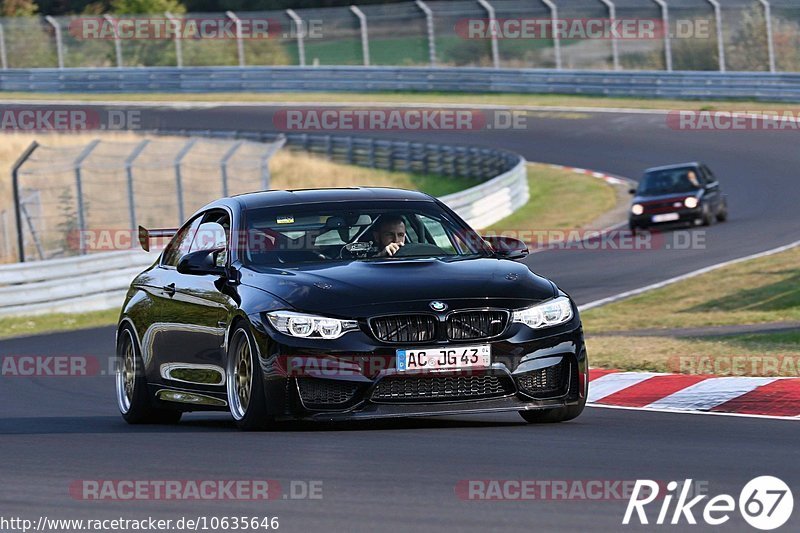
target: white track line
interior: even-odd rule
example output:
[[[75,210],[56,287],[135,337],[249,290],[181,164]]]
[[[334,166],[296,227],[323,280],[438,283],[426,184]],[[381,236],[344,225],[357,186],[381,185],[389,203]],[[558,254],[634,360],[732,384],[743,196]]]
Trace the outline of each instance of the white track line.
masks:
[[[657,412],[660,413],[668,413],[686,415],[704,415],[767,419],[780,420],[786,420],[799,421],[800,417],[750,414],[707,411],[689,411],[676,409],[643,407],[634,407],[587,403],[587,407],[598,408]]]
[[[765,251],[735,259],[719,263],[659,282],[636,289],[628,291],[579,306],[579,311],[584,311],[624,299],[657,289],[719,269],[731,265],[750,260],[768,256],[783,252],[791,249],[800,246],[800,240],[795,242]]]

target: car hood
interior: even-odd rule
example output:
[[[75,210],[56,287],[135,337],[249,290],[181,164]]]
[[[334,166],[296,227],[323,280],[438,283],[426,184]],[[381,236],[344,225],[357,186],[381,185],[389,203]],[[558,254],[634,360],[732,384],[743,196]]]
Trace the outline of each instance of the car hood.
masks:
[[[431,258],[426,259],[339,262],[327,265],[319,264],[290,268],[254,267],[243,269],[241,283],[269,292],[301,311],[312,312],[329,312],[394,304],[393,312],[426,308],[429,302],[435,300],[445,301],[451,309],[474,306],[481,302],[485,305],[513,305],[512,302],[538,302],[554,297],[557,291],[551,282],[532,273],[525,265],[509,260],[486,258],[452,260]]]
[[[645,203],[674,200],[677,201],[681,201],[687,197],[692,196],[697,196],[700,191],[698,190],[693,190],[693,191],[677,193],[670,193],[657,195],[645,196],[637,195],[633,198],[632,203]]]

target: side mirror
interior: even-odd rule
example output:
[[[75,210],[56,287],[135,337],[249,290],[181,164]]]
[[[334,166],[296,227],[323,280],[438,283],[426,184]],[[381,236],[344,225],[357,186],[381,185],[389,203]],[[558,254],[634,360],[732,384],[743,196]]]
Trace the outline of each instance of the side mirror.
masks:
[[[524,242],[516,238],[500,236],[487,236],[483,239],[493,248],[496,257],[504,259],[518,259],[524,257],[529,254],[529,250]]]
[[[177,269],[179,273],[191,275],[215,275],[222,276],[226,274],[226,268],[216,265],[216,256],[225,249],[216,247],[215,249],[201,250],[189,253],[182,256],[178,262]]]
[[[634,195],[636,194],[636,190],[635,188],[631,188],[628,190],[629,194]]]

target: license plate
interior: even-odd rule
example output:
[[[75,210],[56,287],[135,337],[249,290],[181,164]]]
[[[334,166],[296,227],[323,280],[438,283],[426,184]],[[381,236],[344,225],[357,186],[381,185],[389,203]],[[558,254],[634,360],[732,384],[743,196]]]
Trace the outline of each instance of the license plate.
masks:
[[[679,213],[667,213],[663,214],[653,215],[652,220],[653,223],[673,221],[679,220]]]
[[[469,346],[411,349],[396,349],[396,367],[398,371],[426,370],[431,371],[455,369],[489,367],[491,363],[491,351],[489,345],[474,345]]]

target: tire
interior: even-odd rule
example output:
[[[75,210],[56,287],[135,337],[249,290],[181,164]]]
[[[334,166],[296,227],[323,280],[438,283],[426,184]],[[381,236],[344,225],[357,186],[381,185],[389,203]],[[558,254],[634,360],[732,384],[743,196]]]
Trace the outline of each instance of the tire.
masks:
[[[713,217],[710,210],[711,209],[706,206],[705,206],[703,211],[702,222],[702,226],[708,226],[712,225]]]
[[[520,416],[528,423],[558,423],[571,420],[579,416],[584,409],[588,395],[588,370],[585,376],[585,386],[584,393],[578,404],[548,409],[519,411]],[[586,360],[586,367],[588,368],[588,360]]]
[[[559,423],[574,419],[580,415],[584,409],[587,398],[583,397],[578,405],[572,405],[551,409],[520,411],[519,413],[526,422],[531,423]]]
[[[273,425],[274,419],[268,415],[264,391],[263,380],[257,360],[257,354],[252,336],[244,325],[238,324],[231,333],[227,358],[226,384],[228,402],[231,414],[240,430],[247,431],[260,431],[268,429]]]
[[[716,220],[719,222],[724,222],[726,221],[728,216],[728,212],[727,201],[724,201],[716,215]]]
[[[179,410],[158,408],[154,407],[149,396],[144,368],[135,334],[129,326],[125,326],[120,331],[117,347],[116,394],[118,407],[123,418],[128,424],[176,424],[180,419],[183,413]]]

